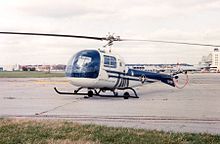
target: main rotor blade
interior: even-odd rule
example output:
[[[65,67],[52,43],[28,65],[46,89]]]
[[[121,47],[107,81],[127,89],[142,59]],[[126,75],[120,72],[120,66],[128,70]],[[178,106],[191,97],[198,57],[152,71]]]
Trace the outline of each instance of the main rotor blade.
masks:
[[[62,37],[77,38],[91,39],[96,40],[104,40],[107,38],[97,37],[83,36],[76,35],[72,35],[58,34],[41,33],[33,33],[19,32],[0,32],[0,34],[6,34],[21,35],[28,35],[43,36],[49,36],[58,37]]]
[[[46,36],[61,37],[78,38],[91,39],[95,40],[99,40],[103,41],[101,40],[113,41],[111,42],[116,41],[141,41],[157,43],[168,43],[173,44],[190,45],[200,46],[215,47],[220,47],[220,45],[206,44],[197,43],[183,42],[170,41],[156,40],[152,40],[148,39],[144,40],[136,39],[124,39],[116,38],[112,36],[113,37],[95,37],[89,36],[73,35],[57,34],[41,33],[35,33],[19,32],[0,32],[0,34],[5,34],[22,35],[29,35],[42,36]]]
[[[207,44],[197,43],[183,42],[169,41],[155,40],[145,40],[131,39],[120,39],[120,41],[143,41],[157,43],[168,43],[173,44],[188,45],[200,46],[215,47],[220,47],[220,45]]]

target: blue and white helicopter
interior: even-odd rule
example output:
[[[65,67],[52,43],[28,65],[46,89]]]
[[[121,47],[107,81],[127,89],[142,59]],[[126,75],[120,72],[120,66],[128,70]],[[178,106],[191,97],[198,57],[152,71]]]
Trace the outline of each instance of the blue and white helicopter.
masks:
[[[104,50],[97,49],[99,50],[83,50],[79,52],[72,56],[67,65],[65,73],[71,84],[80,87],[72,92],[64,92],[60,91],[56,88],[54,88],[57,93],[60,94],[83,95],[87,95],[87,98],[95,96],[106,97],[123,97],[124,99],[133,98],[139,98],[134,88],[140,86],[158,81],[173,87],[181,88],[185,87],[188,82],[187,72],[178,71],[168,74],[131,69],[126,67],[123,58],[119,55],[112,52],[108,49],[102,49]],[[73,35],[54,34],[38,33],[10,32],[0,32],[0,34],[30,35],[43,36],[63,37],[80,38],[98,40],[104,40],[109,42],[103,47],[111,47],[114,41],[141,41],[163,43],[181,44],[188,45],[207,46],[216,47],[220,47],[219,45],[202,44],[196,43],[176,42],[170,41],[148,40],[122,39],[118,36],[108,35],[105,37],[96,37]],[[184,75],[184,80],[183,85],[179,86],[179,74]],[[105,93],[107,91],[111,91],[113,94],[110,95]],[[118,91],[120,91],[121,90],[125,93],[119,95]],[[79,92],[83,89],[87,89],[87,92]]]

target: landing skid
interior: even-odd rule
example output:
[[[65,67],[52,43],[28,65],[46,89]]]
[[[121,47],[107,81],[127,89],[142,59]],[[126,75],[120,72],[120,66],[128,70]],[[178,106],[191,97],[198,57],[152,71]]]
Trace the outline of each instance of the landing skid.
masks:
[[[118,95],[118,93],[113,90],[109,89],[101,89],[98,91],[95,89],[91,89],[87,92],[89,93],[78,92],[82,89],[84,88],[81,87],[73,92],[69,92],[59,91],[55,86],[54,89],[58,94],[65,95],[82,95],[86,96],[83,98],[89,98],[94,96],[103,97],[119,98],[125,98],[123,99],[134,98],[140,98],[137,95],[136,91],[132,88],[129,87],[125,88],[121,88],[117,90],[127,90],[127,89],[131,90],[134,94],[135,95],[131,95],[127,92],[124,93],[124,95]],[[113,95],[102,95],[99,93],[107,90],[112,91],[113,93]]]
[[[65,95],[87,95],[89,93],[78,93],[78,91],[76,90],[73,92],[67,92],[59,91],[55,86],[54,89],[58,94]]]

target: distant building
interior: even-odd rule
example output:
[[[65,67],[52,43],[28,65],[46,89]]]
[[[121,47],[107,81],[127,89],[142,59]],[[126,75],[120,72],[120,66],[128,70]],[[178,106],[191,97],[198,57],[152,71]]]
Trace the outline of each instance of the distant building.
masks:
[[[206,56],[202,56],[202,58],[200,62],[199,61],[199,65],[204,66],[210,66],[212,63],[212,55],[214,54],[211,53]]]
[[[51,66],[49,65],[35,65],[34,67],[36,68],[36,72],[37,71],[50,72],[51,68]]]
[[[199,61],[198,65],[196,65],[194,66],[201,70],[201,72],[210,72],[211,67],[212,63],[212,55],[214,54],[210,53],[206,56],[202,56],[201,61]]]
[[[51,67],[51,71],[65,71],[66,67],[66,65],[60,64],[56,65],[52,65]]]
[[[19,65],[17,64],[13,65],[1,65],[0,68],[2,68],[2,71],[18,71],[19,69]]]
[[[0,67],[0,72],[3,71],[3,67]]]
[[[182,64],[176,63],[178,64],[126,64],[126,67],[133,69],[146,71],[153,72],[166,72],[164,71],[168,72],[175,71],[180,69],[188,71],[194,71],[198,70],[194,68],[193,65],[186,64],[184,63],[180,63]]]
[[[158,65],[150,64],[126,64],[126,67],[137,70],[140,70],[153,72],[157,72],[160,68]]]
[[[61,72],[65,71],[66,65],[60,64],[56,65],[24,65],[20,66],[20,69],[23,71],[33,71],[48,72],[53,71],[57,72]]]
[[[219,73],[220,71],[220,52],[218,48],[215,48],[212,54],[212,65],[210,66],[215,67],[216,67],[216,69]]]

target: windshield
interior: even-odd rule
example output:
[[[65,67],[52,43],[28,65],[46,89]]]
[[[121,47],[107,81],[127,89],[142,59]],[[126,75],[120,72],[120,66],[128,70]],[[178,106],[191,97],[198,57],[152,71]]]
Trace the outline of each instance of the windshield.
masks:
[[[100,62],[100,55],[98,51],[94,50],[83,50],[85,51],[81,51],[72,57],[69,62],[66,69],[66,76],[71,77],[75,77],[92,78],[97,78],[99,74]]]

